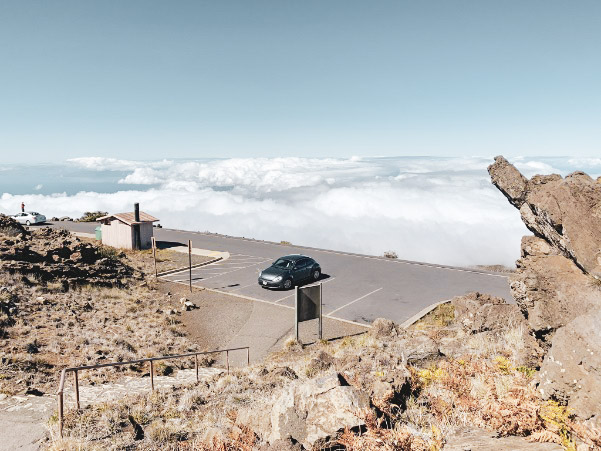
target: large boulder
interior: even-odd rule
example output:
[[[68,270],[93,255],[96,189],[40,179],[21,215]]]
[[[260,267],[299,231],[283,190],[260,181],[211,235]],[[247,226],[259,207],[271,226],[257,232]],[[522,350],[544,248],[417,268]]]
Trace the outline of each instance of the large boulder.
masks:
[[[512,292],[531,328],[547,352],[538,377],[538,388],[543,397],[568,403],[575,415],[597,427],[601,426],[601,403],[599,395],[601,388],[601,289],[601,178],[596,180],[581,172],[575,172],[564,178],[558,175],[536,176],[528,180],[501,156],[488,168],[492,181],[520,212],[524,223],[536,236],[522,239],[522,257],[517,263],[518,270],[511,283]]]
[[[527,319],[529,326],[544,345],[548,345],[553,337],[554,331],[567,324],[573,319],[601,305],[601,291],[597,280],[581,271],[573,261],[561,255],[551,246],[541,238],[533,237],[523,237],[522,242],[522,257],[517,263],[518,272],[512,277],[511,287],[513,296]]]
[[[536,176],[528,180],[502,156],[498,156],[488,169],[493,183],[520,211],[523,222],[535,235],[543,238],[586,272],[601,279],[601,181],[593,179],[583,172],[575,172],[563,178],[559,175]]]
[[[580,316],[573,320],[566,326],[559,329],[553,338],[551,347],[544,361],[539,374],[540,383],[539,388],[541,395],[546,399],[556,399],[565,403],[569,401],[570,406],[578,417],[601,429],[601,327],[601,311],[597,310],[586,315]]]
[[[0,214],[0,236],[5,236],[10,237],[26,235],[28,233],[23,226],[14,219],[6,215]]]
[[[530,332],[530,328],[519,307],[514,304],[508,304],[505,299],[474,292],[466,295],[453,298],[451,302],[455,311],[455,324],[469,335],[480,334],[490,337],[492,341],[503,342],[512,341],[515,363],[519,365],[524,365],[533,367],[539,365],[542,359],[542,351],[536,340]],[[441,343],[441,352],[450,357],[459,357],[470,352],[463,340],[459,340],[450,337]]]
[[[248,426],[260,437],[272,445],[290,439],[301,444],[307,449],[319,446],[345,428],[354,428],[364,424],[361,414],[362,410],[369,407],[369,399],[354,388],[345,384],[336,372],[330,371],[320,378],[292,382],[258,409],[256,405],[251,409],[239,411],[237,418],[237,424]],[[257,410],[266,414],[257,415]]]

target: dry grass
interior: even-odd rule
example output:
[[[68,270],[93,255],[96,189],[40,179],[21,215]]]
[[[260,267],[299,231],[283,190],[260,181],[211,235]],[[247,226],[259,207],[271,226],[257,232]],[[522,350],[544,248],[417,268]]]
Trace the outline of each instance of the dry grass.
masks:
[[[0,276],[0,286],[12,287],[11,295],[16,303],[16,308],[10,316],[5,312],[0,313],[0,339],[2,362],[0,366],[0,392],[15,394],[32,387],[47,392],[55,388],[58,373],[63,367],[133,359],[196,350],[197,346],[186,338],[177,316],[164,313],[173,307],[170,301],[147,286],[136,286],[123,289],[86,286],[66,292],[62,292],[62,284],[35,284],[28,287],[12,276],[4,274]],[[129,372],[142,371],[138,366],[132,366],[84,373],[82,377],[97,382]]]
[[[455,320],[455,308],[450,302],[446,302],[439,305],[414,324],[410,327],[417,330],[424,330],[434,328],[443,328],[448,326]]]
[[[352,450],[441,450],[446,437],[458,428],[478,426],[505,435],[518,435],[532,441],[553,442],[573,450],[577,440],[597,446],[601,445],[601,433],[586,428],[576,421],[568,409],[553,402],[541,400],[531,382],[533,373],[517,366],[505,355],[467,355],[460,359],[442,359],[426,367],[410,367],[409,391],[404,392],[402,401],[397,397],[391,397],[388,408],[369,409],[359,412],[366,425],[360,430],[346,430],[331,439],[330,446]],[[104,447],[108,448],[222,450],[255,449],[264,443],[249,428],[236,422],[238,409],[258,405],[285,389],[292,380],[315,378],[322,371],[310,363],[326,346],[316,344],[302,349],[279,353],[260,365],[239,370],[198,385],[174,388],[149,395],[141,395],[106,404],[87,407],[80,415],[69,411],[65,426],[65,447]],[[380,365],[382,361],[382,343],[366,333],[326,347],[341,361],[350,353],[361,352],[363,359],[372,359]],[[144,440],[134,441],[128,419],[130,415],[145,431]],[[63,449],[60,441],[55,441],[54,449]],[[287,355],[289,366],[282,367]],[[502,345],[496,344],[488,347],[499,349]],[[374,377],[382,376],[375,372]]]

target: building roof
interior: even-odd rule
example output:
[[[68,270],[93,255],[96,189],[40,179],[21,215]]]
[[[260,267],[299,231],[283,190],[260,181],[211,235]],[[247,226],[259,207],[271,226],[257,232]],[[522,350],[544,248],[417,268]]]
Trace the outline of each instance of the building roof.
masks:
[[[98,221],[107,220],[113,218],[117,219],[124,223],[128,225],[132,225],[139,224],[145,222],[155,222],[160,220],[142,211],[140,211],[140,222],[135,222],[135,216],[134,212],[120,213],[112,214],[98,218]]]

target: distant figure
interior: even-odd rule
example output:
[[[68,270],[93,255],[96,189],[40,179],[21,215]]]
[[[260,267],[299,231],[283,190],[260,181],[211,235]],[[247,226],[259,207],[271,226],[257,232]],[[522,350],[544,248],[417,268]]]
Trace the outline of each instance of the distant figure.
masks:
[[[21,206],[21,211],[24,212],[25,212],[25,205],[22,201]]]

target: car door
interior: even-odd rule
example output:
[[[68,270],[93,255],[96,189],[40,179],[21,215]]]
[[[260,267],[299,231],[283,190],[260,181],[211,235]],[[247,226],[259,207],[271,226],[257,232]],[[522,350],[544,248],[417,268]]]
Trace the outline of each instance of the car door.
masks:
[[[295,279],[298,280],[303,280],[308,278],[310,269],[309,263],[309,259],[307,258],[301,258],[303,259],[299,259],[296,263],[295,270]]]

